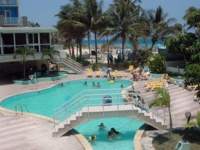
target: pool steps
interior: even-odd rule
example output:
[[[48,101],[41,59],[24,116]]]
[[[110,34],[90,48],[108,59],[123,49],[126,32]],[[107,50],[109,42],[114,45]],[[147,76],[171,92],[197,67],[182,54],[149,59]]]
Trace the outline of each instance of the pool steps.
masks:
[[[151,112],[148,113],[144,110],[142,110],[134,105],[120,105],[118,106],[101,106],[85,107],[78,111],[69,118],[68,118],[61,122],[53,128],[52,136],[54,137],[61,136],[76,126],[85,122],[96,119],[103,118],[106,116],[106,118],[113,117],[123,117],[132,118],[138,120],[139,120],[153,126],[154,127],[158,129],[162,129],[162,130],[167,128],[166,124],[165,126],[163,120],[158,117]],[[119,111],[116,111],[116,107],[118,107]],[[88,114],[88,110],[89,108],[89,112]]]

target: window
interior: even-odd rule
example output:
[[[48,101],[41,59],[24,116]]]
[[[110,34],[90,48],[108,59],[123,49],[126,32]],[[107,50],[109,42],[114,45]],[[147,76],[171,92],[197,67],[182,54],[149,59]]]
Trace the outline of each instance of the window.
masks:
[[[40,43],[43,44],[49,44],[50,43],[49,34],[50,33],[40,33]]]
[[[4,47],[4,54],[13,54],[14,52],[14,46],[9,46],[11,47]]]
[[[50,49],[50,45],[41,45],[41,51],[45,49]]]
[[[29,44],[38,44],[38,34],[34,33],[35,34],[28,34]]]
[[[2,34],[2,38],[4,46],[5,45],[14,45],[13,34]]]
[[[34,50],[35,48],[38,53],[39,51],[39,46],[34,46]]]
[[[16,33],[15,36],[16,41],[16,45],[26,45],[27,44],[26,41],[26,34],[24,33]]]

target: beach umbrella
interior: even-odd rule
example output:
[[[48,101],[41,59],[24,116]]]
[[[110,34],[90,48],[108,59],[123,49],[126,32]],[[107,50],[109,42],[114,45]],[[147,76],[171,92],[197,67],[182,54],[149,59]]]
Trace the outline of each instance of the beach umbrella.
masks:
[[[109,95],[105,95],[103,98],[103,103],[106,104],[107,104],[111,105],[112,101],[112,97]]]

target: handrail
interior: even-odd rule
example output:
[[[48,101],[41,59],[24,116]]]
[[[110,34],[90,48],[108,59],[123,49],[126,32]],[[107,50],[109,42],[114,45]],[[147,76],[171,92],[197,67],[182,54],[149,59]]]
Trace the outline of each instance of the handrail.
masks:
[[[15,112],[17,116],[17,106],[21,107],[20,108],[21,115],[23,115],[22,111],[23,113],[21,105],[18,103],[15,105]]]
[[[76,70],[81,72],[83,70],[82,66],[78,65],[80,64],[75,63],[72,61],[71,61],[68,59],[61,58],[61,62],[65,63],[66,64]]]
[[[117,89],[105,89],[91,90],[84,90],[71,98],[67,101],[59,106],[55,109],[54,108],[55,113],[57,110],[65,105],[66,105],[72,101],[76,101],[74,100],[79,96],[86,94],[84,93],[93,92],[91,93],[95,92],[99,91],[97,92],[106,91],[112,91],[110,90],[114,91],[119,90],[121,91],[123,89],[119,88],[115,88]]]
[[[22,109],[21,109],[23,113],[23,106],[25,107],[27,112],[29,112],[26,105],[24,103],[21,107]]]
[[[152,112],[153,116],[152,116],[153,118],[151,119],[155,119],[154,116],[155,114],[158,118],[159,116],[162,120],[163,118],[164,129],[166,124],[166,120],[165,116],[160,116],[162,115],[158,114],[152,110],[150,109],[147,108],[149,107],[146,107],[142,104],[135,101],[131,102],[126,103],[126,105],[133,105],[131,106],[135,105],[139,106],[141,109],[140,108],[140,113],[144,112],[146,110],[142,110],[142,108],[147,110],[147,112]],[[86,104],[82,106],[75,112],[71,114],[67,114],[65,118],[68,118],[74,114],[78,111],[82,110],[84,107],[88,107],[89,108],[91,106],[100,106],[105,107],[103,106],[107,106],[109,105],[105,105],[91,104],[87,104],[89,103]],[[114,105],[120,106],[118,105],[123,105],[119,103],[112,103],[112,107]],[[56,120],[55,123],[53,127],[54,129],[56,125],[60,123],[59,122],[57,123],[56,124]],[[119,106],[118,109],[117,111],[119,111]],[[67,113],[70,111],[66,111]],[[72,107],[71,109],[73,109]],[[132,108],[133,110],[133,107]],[[104,112],[104,109],[103,110]]]
[[[75,100],[77,101],[72,101],[72,103],[71,103],[62,109],[52,116],[53,117],[55,121],[59,119],[58,118],[62,117],[66,112],[68,114],[63,118],[67,118],[69,116],[67,115],[71,115],[77,112],[77,110],[76,111],[69,114],[70,111],[71,112],[74,108],[78,107],[77,109],[80,109],[80,105],[82,109],[86,104],[85,104],[82,102],[86,102],[87,104],[87,105],[91,106],[91,105],[102,106],[102,102],[101,104],[89,104],[88,101],[95,100],[102,100],[103,97],[101,97],[106,95],[105,93],[103,94],[95,94],[83,95],[80,97]],[[122,94],[123,95],[131,94],[129,93],[109,93],[110,96],[114,96],[113,95],[116,97],[112,97],[113,100],[118,97],[119,99],[118,95],[122,96],[119,98],[123,98]],[[161,114],[153,110],[148,109],[148,107],[145,107],[150,112],[151,112],[157,116],[160,116],[162,118],[164,118],[164,123],[166,119],[165,118],[165,114],[166,114],[164,111],[164,117],[162,117]],[[117,103],[118,106],[119,105],[130,104],[130,102],[124,102],[126,103],[121,102],[123,103]],[[140,104],[134,101],[137,105],[142,106],[144,109],[144,105],[143,107],[142,104]],[[90,97],[94,96],[95,96],[95,98],[93,98],[89,99]],[[114,105],[117,104],[112,102],[112,105]],[[100,98],[96,98],[98,96],[100,96]],[[80,94],[81,93],[77,94],[80,95]],[[142,95],[141,98],[143,98]],[[84,104],[82,105],[81,105],[82,103]],[[129,98],[131,98],[130,96]],[[63,121],[62,119],[61,121]],[[132,99],[133,101],[133,98]]]

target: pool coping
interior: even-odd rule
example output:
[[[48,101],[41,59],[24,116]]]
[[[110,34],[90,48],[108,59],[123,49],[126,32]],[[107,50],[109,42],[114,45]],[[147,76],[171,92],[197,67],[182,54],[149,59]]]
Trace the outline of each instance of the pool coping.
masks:
[[[148,125],[144,124],[138,129],[138,130],[135,135],[133,141],[134,150],[143,150],[141,142],[141,140],[146,128],[147,128]]]

